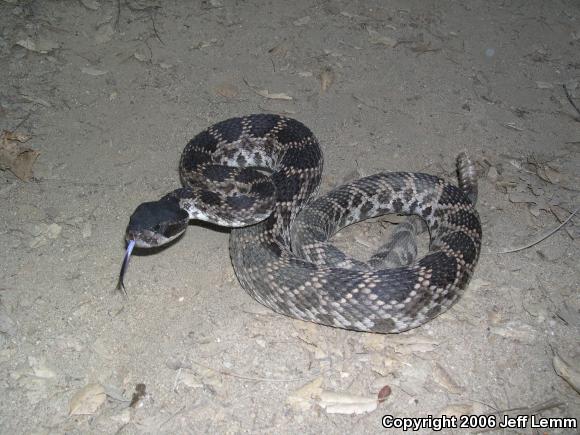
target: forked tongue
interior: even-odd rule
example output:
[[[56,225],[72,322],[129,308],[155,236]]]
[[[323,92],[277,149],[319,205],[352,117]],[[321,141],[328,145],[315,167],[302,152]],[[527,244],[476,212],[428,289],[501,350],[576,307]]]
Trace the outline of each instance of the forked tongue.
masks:
[[[126,271],[128,267],[129,261],[131,254],[136,242],[135,240],[130,240],[127,245],[127,248],[124,256],[117,286],[117,290],[122,290],[126,294],[125,286],[123,281]]]

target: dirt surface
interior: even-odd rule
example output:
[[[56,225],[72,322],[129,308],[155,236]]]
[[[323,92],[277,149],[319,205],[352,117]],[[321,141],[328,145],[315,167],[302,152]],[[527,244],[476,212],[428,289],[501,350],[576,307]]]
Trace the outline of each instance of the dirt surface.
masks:
[[[515,415],[535,413],[544,417],[580,417],[580,396],[553,368],[556,353],[578,370],[580,325],[578,217],[542,243],[514,253],[496,253],[531,243],[563,222],[580,203],[580,115],[570,102],[580,105],[580,5],[574,1],[295,1],[218,0],[169,2],[83,0],[79,2],[0,0],[0,128],[31,136],[26,145],[40,151],[32,180],[24,183],[7,170],[0,172],[0,433],[382,433],[382,415],[414,417],[470,414]],[[387,170],[420,170],[453,179],[454,156],[465,148],[477,162],[480,175],[479,209],[484,227],[484,250],[468,292],[450,311],[414,331],[390,336],[351,332],[305,323],[272,313],[247,296],[236,280],[228,256],[228,231],[193,224],[179,242],[161,252],[133,257],[126,281],[128,298],[114,290],[124,247],[123,237],[128,218],[138,203],[156,199],[178,186],[177,164],[181,150],[194,134],[223,118],[257,112],[287,113],[308,125],[322,142],[326,162],[323,191],[352,177]],[[384,222],[362,223],[337,235],[340,244],[366,255],[378,245]],[[531,428],[504,430],[508,433],[578,433],[574,430]],[[332,391],[355,405],[332,407]],[[386,385],[392,392],[378,406],[375,400]]]

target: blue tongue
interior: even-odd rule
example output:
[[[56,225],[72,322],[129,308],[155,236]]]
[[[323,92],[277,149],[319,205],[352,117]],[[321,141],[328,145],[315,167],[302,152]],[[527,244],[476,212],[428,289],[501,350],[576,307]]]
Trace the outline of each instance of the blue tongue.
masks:
[[[125,295],[127,294],[123,280],[125,274],[128,267],[130,257],[133,249],[136,243],[136,240],[129,240],[126,251],[123,260],[121,269],[117,286],[117,290],[122,290]]]

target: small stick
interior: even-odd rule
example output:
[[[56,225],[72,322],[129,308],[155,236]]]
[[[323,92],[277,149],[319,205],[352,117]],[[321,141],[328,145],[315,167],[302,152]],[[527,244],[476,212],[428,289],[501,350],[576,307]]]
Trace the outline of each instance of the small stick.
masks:
[[[119,24],[121,12],[121,0],[117,0],[116,3],[117,8],[116,9],[116,16],[114,22],[114,27],[117,32],[119,29]]]
[[[158,31],[157,31],[154,19],[152,14],[149,15],[149,16],[152,23],[153,30],[156,37],[161,43],[162,45],[166,45],[165,44],[159,35]]]
[[[565,84],[562,85],[565,92],[567,98],[570,103],[579,115],[580,115],[580,110],[573,100]]]
[[[553,235],[555,233],[568,223],[575,215],[579,210],[580,212],[580,207],[579,207],[571,213],[570,216],[557,227],[552,230],[546,235],[539,238],[539,239],[524,246],[503,251],[497,252],[494,254],[503,254],[516,252],[527,249],[536,245]]]
[[[255,377],[247,376],[239,374],[229,371],[216,369],[202,364],[194,361],[192,361],[195,365],[220,374],[222,375],[229,376],[240,379],[249,381],[262,382],[278,382],[285,383],[301,381],[319,376],[322,372],[315,373],[310,376],[304,376],[293,378],[275,378]]]

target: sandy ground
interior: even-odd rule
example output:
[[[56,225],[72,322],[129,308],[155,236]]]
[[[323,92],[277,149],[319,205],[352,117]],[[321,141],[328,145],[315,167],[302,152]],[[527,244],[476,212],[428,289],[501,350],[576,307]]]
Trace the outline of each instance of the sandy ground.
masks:
[[[171,433],[382,433],[382,415],[405,417],[482,414],[580,418],[580,396],[552,367],[555,354],[578,368],[580,323],[578,218],[540,244],[506,255],[497,252],[527,244],[561,224],[579,204],[580,116],[567,97],[580,106],[580,5],[574,1],[304,1],[211,0],[207,1],[0,1],[0,128],[32,136],[26,145],[40,151],[31,182],[22,182],[9,171],[0,172],[0,432],[8,434]],[[256,112],[285,113],[306,123],[320,139],[325,153],[325,190],[347,179],[384,170],[420,170],[453,179],[454,155],[467,148],[481,171],[479,208],[485,237],[481,259],[468,292],[453,309],[424,326],[404,334],[387,336],[344,331],[292,320],[264,309],[240,288],[228,257],[228,232],[193,224],[180,242],[155,254],[134,257],[127,278],[128,298],[114,290],[124,248],[123,237],[129,215],[140,202],[156,199],[178,186],[177,163],[182,148],[192,136],[210,124],[229,117]],[[342,245],[360,251],[377,245],[382,226],[377,222],[360,224],[336,236]],[[327,405],[331,391],[358,402],[343,409]],[[503,433],[578,433],[573,430],[528,428]],[[387,385],[392,393],[377,406],[377,393]]]

